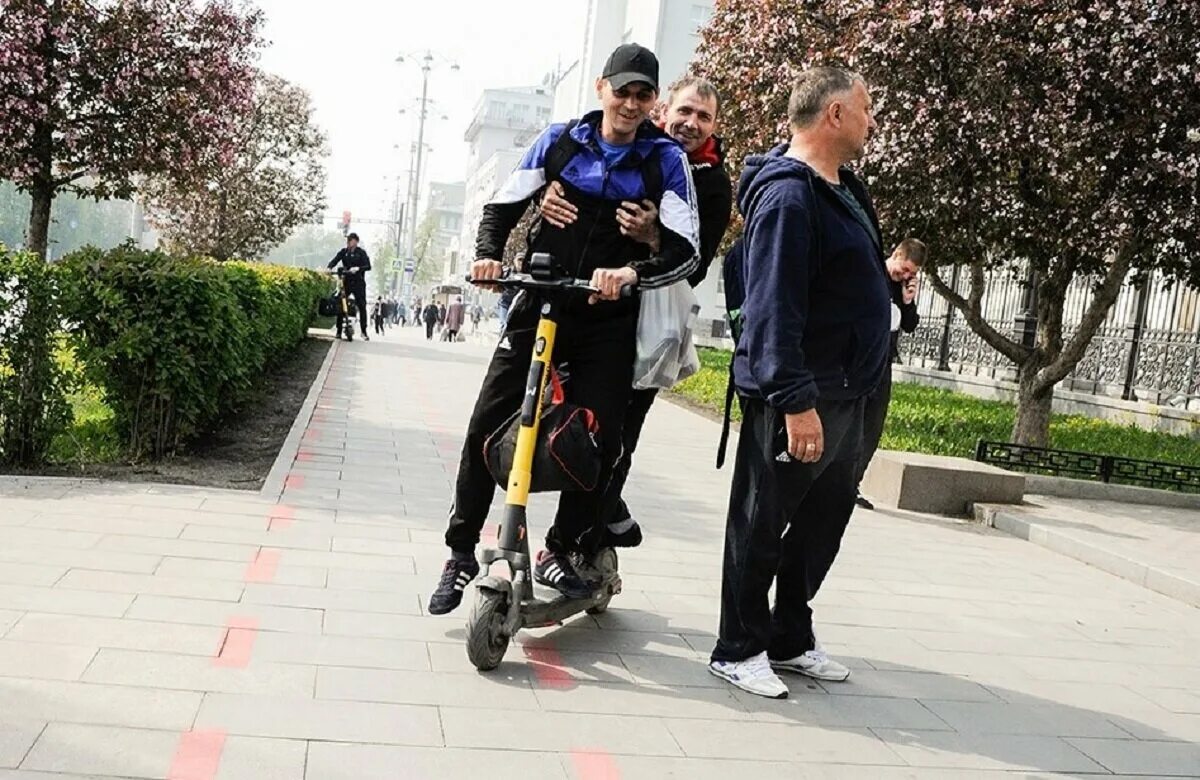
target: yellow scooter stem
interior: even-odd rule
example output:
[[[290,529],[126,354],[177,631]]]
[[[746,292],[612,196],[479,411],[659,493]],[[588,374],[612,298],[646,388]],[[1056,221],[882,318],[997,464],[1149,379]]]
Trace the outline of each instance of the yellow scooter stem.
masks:
[[[527,507],[532,478],[532,468],[546,384],[550,377],[553,349],[557,328],[557,323],[544,315],[539,321],[521,418],[506,495],[506,505]]]

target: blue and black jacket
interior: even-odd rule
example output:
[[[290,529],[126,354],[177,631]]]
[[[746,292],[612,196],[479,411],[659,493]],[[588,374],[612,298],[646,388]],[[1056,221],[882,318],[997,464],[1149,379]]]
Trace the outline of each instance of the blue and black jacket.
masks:
[[[881,380],[889,358],[891,295],[881,247],[828,183],[807,164],[784,155],[785,145],[766,154],[748,157],[739,185],[738,206],[745,218],[742,246],[745,256],[745,296],[741,309],[743,328],[732,365],[737,392],[763,401],[785,413],[798,413],[814,407],[818,398],[847,401],[870,393]],[[882,234],[865,186],[846,168],[839,170],[841,180],[868,214],[878,236]]]
[[[533,199],[540,196],[548,182],[546,161],[565,131],[576,148],[556,177],[563,186],[568,200],[578,208],[578,219],[562,230],[537,217],[529,234],[528,252],[549,252],[576,278],[589,279],[596,268],[632,267],[639,275],[639,287],[652,290],[687,278],[698,266],[699,234],[696,200],[686,155],[676,141],[647,120],[639,128],[632,148],[611,167],[607,165],[597,142],[602,111],[589,113],[568,130],[568,124],[553,124],[533,143],[497,195],[484,207],[476,242],[476,258],[501,259],[507,239]],[[646,198],[658,201],[661,241],[660,253],[652,256],[648,247],[621,234],[615,213],[622,201],[640,201]],[[644,165],[656,157],[661,193],[650,192],[643,174]]]

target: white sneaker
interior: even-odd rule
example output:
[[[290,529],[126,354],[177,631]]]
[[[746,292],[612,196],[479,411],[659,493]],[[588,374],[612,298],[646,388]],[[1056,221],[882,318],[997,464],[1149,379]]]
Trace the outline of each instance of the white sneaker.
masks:
[[[783,682],[772,670],[768,655],[764,652],[750,658],[738,662],[714,661],[709,664],[709,670],[713,675],[724,679],[740,689],[756,695],[777,699],[787,698],[789,692],[787,687]]]
[[[797,657],[788,660],[770,661],[770,666],[774,669],[792,672],[808,676],[819,680],[840,682],[846,680],[850,675],[850,670],[842,664],[830,658],[819,644],[815,648]]]

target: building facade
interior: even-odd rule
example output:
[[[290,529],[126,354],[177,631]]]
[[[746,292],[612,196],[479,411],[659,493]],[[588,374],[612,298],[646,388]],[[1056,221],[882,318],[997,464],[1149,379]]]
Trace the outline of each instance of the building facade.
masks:
[[[457,238],[462,228],[465,187],[464,182],[430,182],[422,224],[432,224],[432,233],[429,246],[422,262],[433,263],[442,269],[452,244]],[[418,235],[418,243],[421,238],[420,231]]]
[[[699,31],[708,21],[713,11],[713,0],[588,0],[587,18],[577,58],[557,77],[552,115],[553,121],[565,121],[597,108],[594,84],[611,52],[624,43],[638,43],[654,51],[660,63],[660,87],[664,89],[686,72],[699,42]]]
[[[492,198],[518,164],[525,150],[549,123],[552,101],[551,88],[546,85],[485,90],[476,105],[474,116],[464,135],[464,139],[469,145],[465,193],[461,223],[452,257],[446,257],[446,279],[463,277],[473,257],[476,234],[484,205]]]

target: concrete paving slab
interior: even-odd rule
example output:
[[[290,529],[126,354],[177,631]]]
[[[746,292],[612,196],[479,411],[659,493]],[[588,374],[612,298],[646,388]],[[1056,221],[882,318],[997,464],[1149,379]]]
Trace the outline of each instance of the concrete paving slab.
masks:
[[[28,770],[55,772],[85,772],[141,778],[192,777],[216,764],[216,772],[207,776],[217,780],[297,780],[303,777],[307,745],[302,741],[255,739],[235,736],[221,739],[219,754],[201,771],[194,760],[189,767],[176,758],[181,735],[175,732],[59,724],[51,724],[34,747],[24,765]]]
[[[441,708],[442,727],[445,735],[445,744],[450,747],[537,751],[569,752],[584,743],[588,749],[614,753],[646,755],[682,755],[662,719],[627,716],[535,712],[522,715],[519,729],[505,710]]]
[[[247,659],[221,663],[210,657],[111,649],[101,649],[82,678],[88,682],[176,690],[221,692],[268,696],[311,696],[316,676],[316,667]]]
[[[27,613],[19,620],[6,637],[12,640],[82,646],[86,648],[115,648],[210,656],[218,645],[222,629],[206,626],[186,626],[170,623],[117,618],[95,618],[37,613]]]
[[[182,730],[191,726],[202,697],[199,693],[72,682],[21,679],[6,677],[0,679],[0,723],[11,717],[10,713],[19,713],[19,720]]]
[[[97,648],[89,646],[74,646],[59,644],[37,643],[5,639],[0,641],[0,676],[40,679],[78,680],[96,654]]]
[[[21,764],[26,755],[46,726],[45,723],[30,722],[26,723],[0,723],[0,767],[15,768]]]
[[[196,728],[221,729],[230,734],[291,739],[338,741],[384,744],[437,746],[443,744],[437,709],[433,707],[374,703],[214,694],[208,694],[196,719]]]
[[[1055,737],[1000,735],[967,735],[944,731],[891,730],[875,729],[874,731],[885,744],[911,766],[966,769],[1037,770],[1068,773],[1107,773],[1106,767],[1093,760],[1067,741]]]
[[[398,777],[426,780],[438,778],[465,777],[486,773],[489,780],[528,780],[532,778],[561,779],[566,775],[556,754],[521,751],[498,751],[443,748],[426,748],[322,742],[313,742],[309,745],[307,780],[394,780]]]

